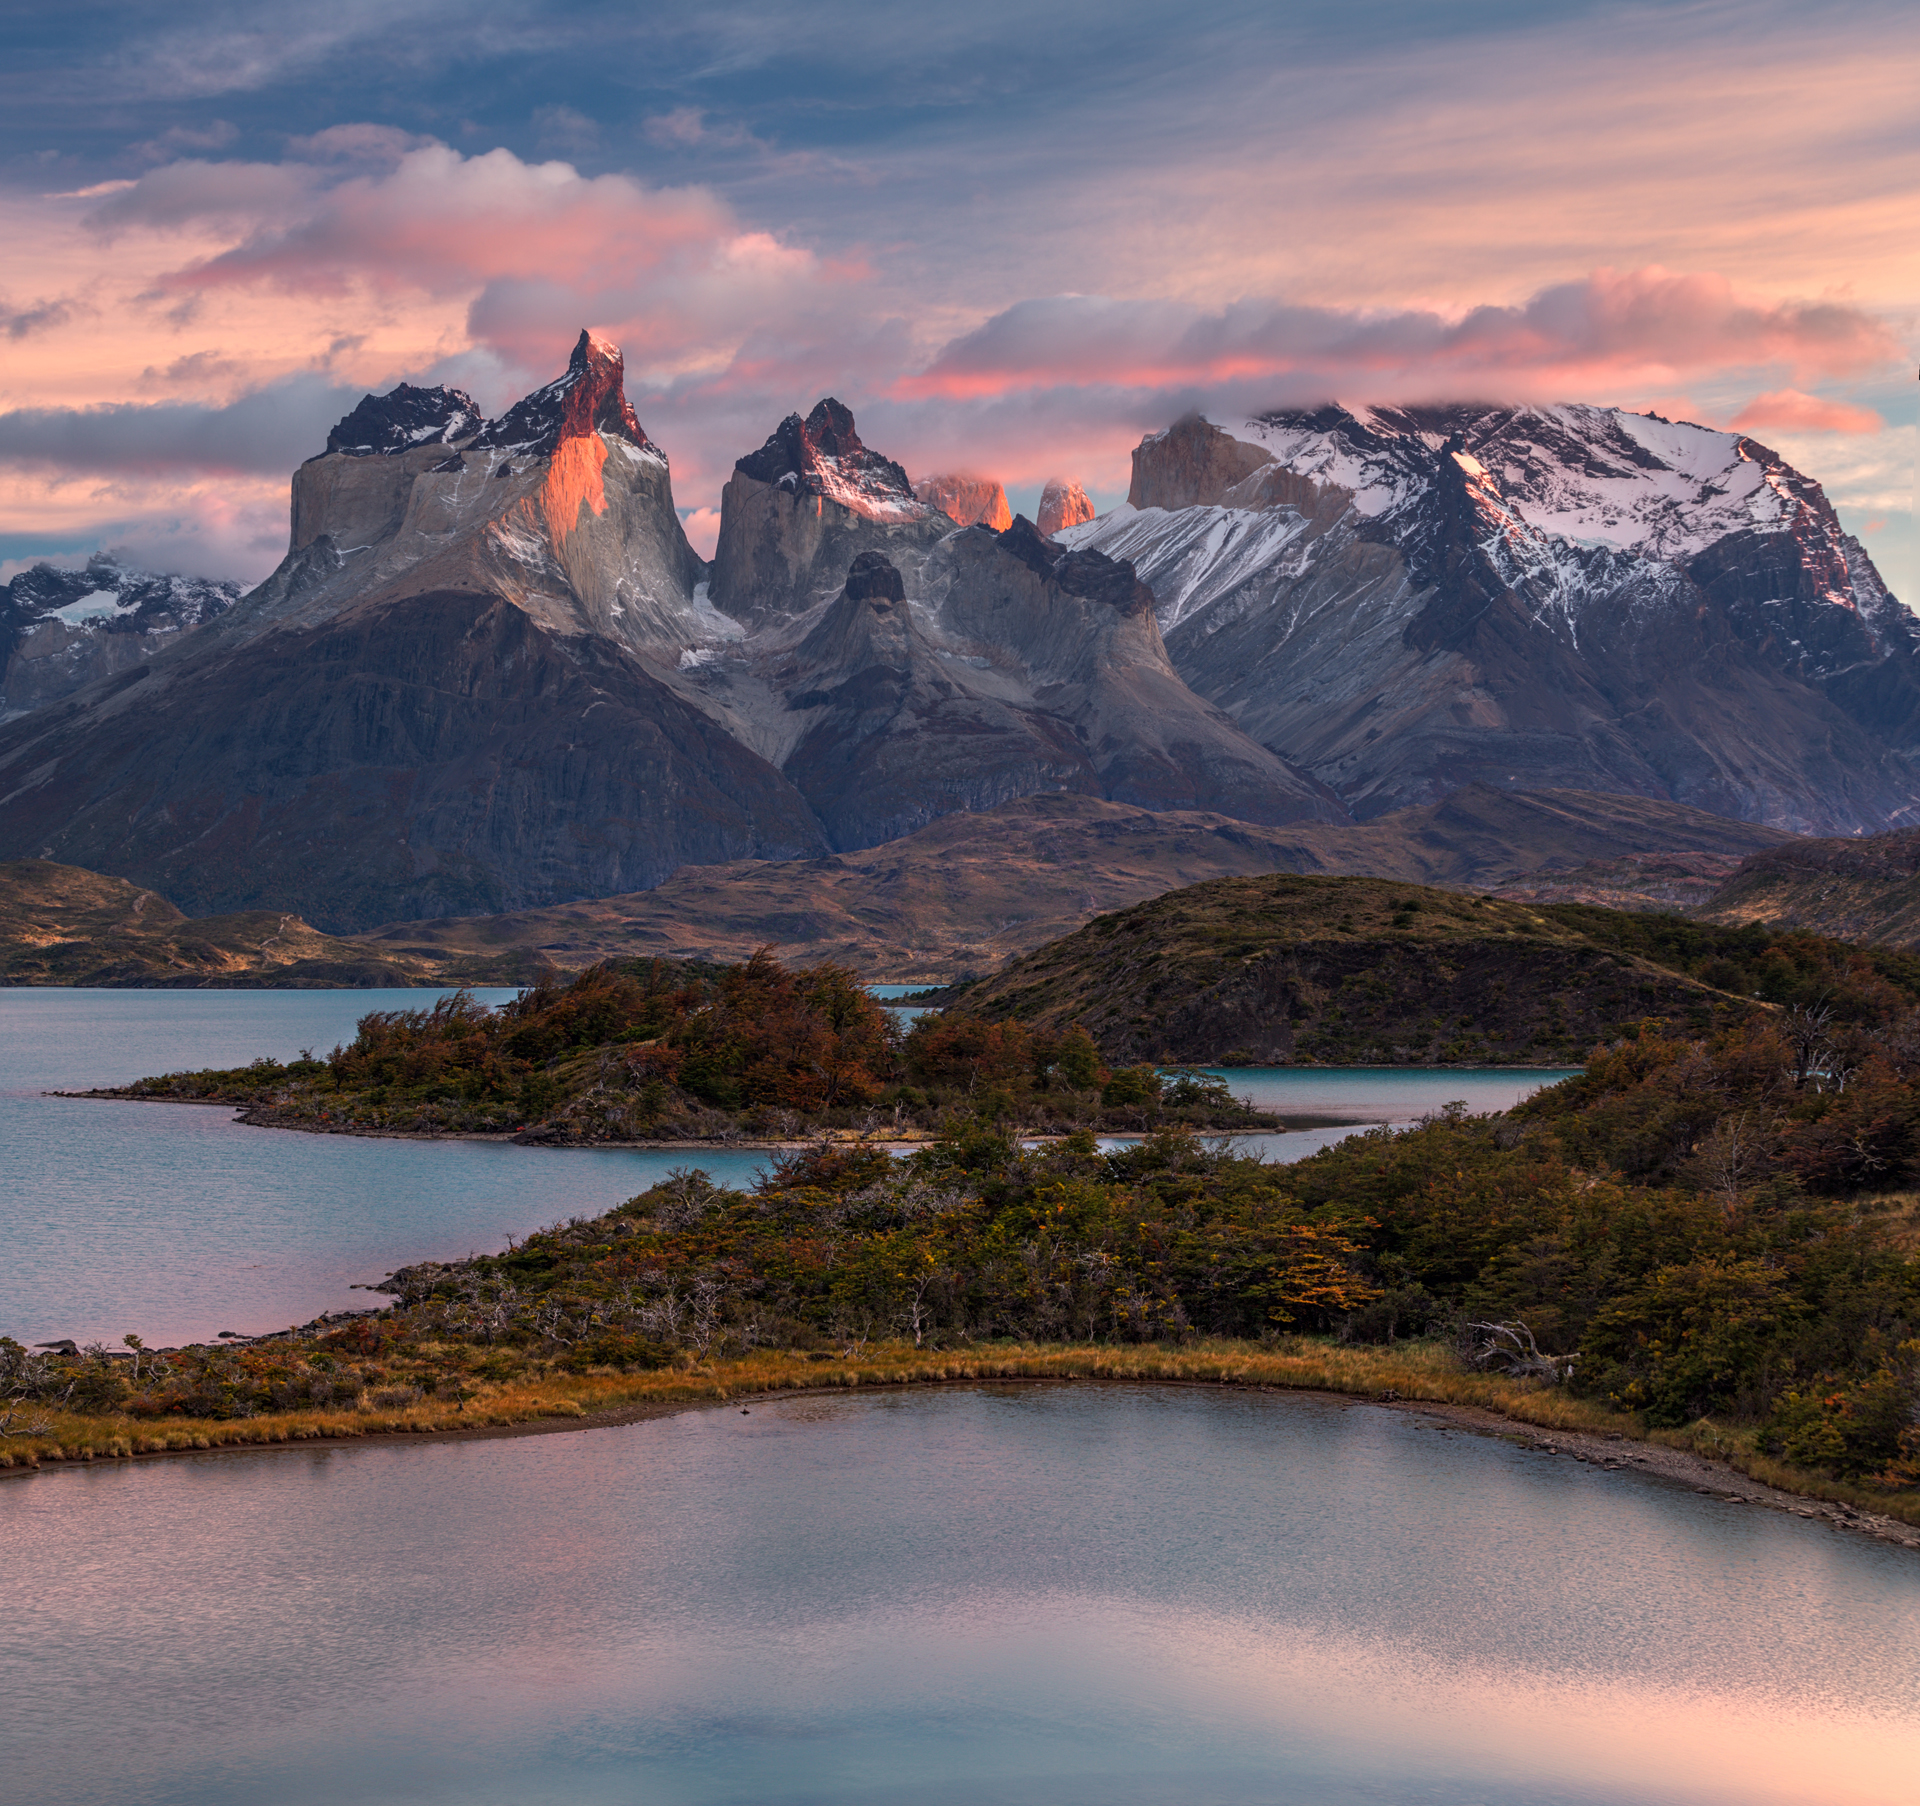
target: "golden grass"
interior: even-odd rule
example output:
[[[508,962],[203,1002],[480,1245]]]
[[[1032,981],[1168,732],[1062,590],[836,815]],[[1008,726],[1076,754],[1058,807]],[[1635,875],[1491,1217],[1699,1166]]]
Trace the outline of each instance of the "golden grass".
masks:
[[[1274,1344],[1210,1340],[1185,1347],[1007,1344],[961,1350],[922,1350],[905,1343],[876,1344],[856,1356],[822,1358],[772,1349],[708,1366],[643,1373],[556,1374],[477,1389],[460,1404],[428,1400],[400,1409],[320,1409],[225,1420],[52,1414],[48,1429],[0,1444],[0,1469],[31,1470],[50,1462],[103,1460],[301,1442],[511,1428],[807,1390],[998,1380],[1088,1380],[1193,1383],[1328,1392],[1383,1401],[1404,1400],[1477,1408],[1538,1430],[1643,1439],[1721,1461],[1767,1485],[1920,1525],[1920,1497],[1839,1481],[1765,1457],[1745,1434],[1705,1422],[1686,1429],[1648,1431],[1640,1420],[1555,1389],[1460,1369],[1448,1348],[1435,1344],[1359,1347],[1293,1337]]]
[[[1920,1251],[1920,1193],[1899,1192],[1859,1200],[1855,1206],[1858,1215],[1877,1229],[1891,1246],[1905,1253]]]

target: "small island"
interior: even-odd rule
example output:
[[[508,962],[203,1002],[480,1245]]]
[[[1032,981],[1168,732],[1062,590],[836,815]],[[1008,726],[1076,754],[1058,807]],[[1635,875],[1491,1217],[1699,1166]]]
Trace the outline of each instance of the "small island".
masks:
[[[764,953],[738,965],[650,960],[604,962],[567,981],[551,974],[496,1010],[459,991],[426,1008],[368,1013],[353,1041],[324,1057],[164,1075],[84,1095],[232,1105],[249,1124],[332,1133],[500,1137],[548,1145],[780,1145],[823,1135],[871,1141],[923,1142],[959,1114],[1029,1136],[1183,1128],[1242,1132],[1323,1125],[1327,1117],[1282,1118],[1252,1110],[1216,1075],[1143,1063],[1111,1068],[1083,1027],[1044,1029],[957,1012],[923,1014],[909,1026],[871,996],[858,975],[831,962],[791,971]]]

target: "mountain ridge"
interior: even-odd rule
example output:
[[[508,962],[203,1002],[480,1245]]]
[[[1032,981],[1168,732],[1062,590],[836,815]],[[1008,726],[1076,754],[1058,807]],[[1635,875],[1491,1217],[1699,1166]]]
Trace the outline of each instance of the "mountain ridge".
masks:
[[[1812,483],[1752,439],[1604,408],[1463,405],[1270,412],[1225,430],[1193,415],[1141,442],[1127,505],[1044,535],[1026,520],[963,527],[923,498],[834,396],[784,418],[729,476],[713,562],[687,544],[663,453],[627,401],[620,348],[583,328],[562,374],[488,421],[461,390],[405,386],[363,400],[293,474],[288,555],[266,583],[58,700],[0,725],[0,852],[121,873],[200,912],[290,908],[331,932],[623,894],[691,865],[850,853],[1030,794],[1063,793],[1275,827],[1374,821],[1475,790],[1613,793],[1801,830],[1880,828],[1914,812],[1920,744],[1920,633]],[[1608,843],[1592,884],[1633,894],[1642,853],[1729,856],[1664,840],[1651,850]],[[1050,512],[1081,513],[1085,494],[1053,480]],[[1706,880],[1706,865],[1658,881]]]
[[[1907,818],[1920,791],[1920,632],[1813,483],[1753,439],[1614,409],[1469,404],[1400,409],[1325,408],[1259,415],[1227,430],[1192,415],[1141,442],[1128,504],[1063,536],[1131,559],[1155,592],[1170,653],[1188,684],[1297,766],[1331,785],[1360,817],[1426,800],[1469,780],[1657,795],[1804,833],[1872,831]]]

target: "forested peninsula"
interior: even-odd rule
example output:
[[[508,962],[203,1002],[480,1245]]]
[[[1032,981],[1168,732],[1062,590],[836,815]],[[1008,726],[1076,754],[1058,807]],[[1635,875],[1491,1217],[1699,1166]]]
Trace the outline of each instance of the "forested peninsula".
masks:
[[[990,1089],[907,1160],[843,1137],[790,1150],[752,1191],[731,1191],[687,1170],[599,1218],[560,1224],[496,1254],[392,1274],[392,1309],[232,1346],[164,1351],[1,1348],[10,1461],[394,1429],[457,1429],[797,1385],[1081,1372],[1335,1387],[1371,1396],[1465,1400],[1538,1424],[1679,1442],[1796,1489],[1920,1525],[1920,1012],[1911,993],[1866,962],[1834,972],[1822,999],[1763,1010],[1701,1036],[1646,1019],[1594,1049],[1585,1072],[1491,1118],[1450,1109],[1405,1132],[1372,1131],[1291,1166],[1269,1166],[1178,1126],[1104,1153],[1088,1128],[1025,1147]]]
[[[565,981],[551,974],[496,1010],[460,991],[422,1009],[374,1012],[361,1019],[355,1039],[325,1057],[159,1076],[86,1095],[239,1105],[246,1123],[338,1133],[501,1136],[548,1145],[779,1143],[821,1134],[908,1141],[936,1135],[958,1114],[1039,1135],[1088,1128],[1135,1132],[1178,1125],[1218,1130],[1279,1129],[1282,1119],[1250,1110],[1218,1076],[1145,1064],[1112,1069],[1081,1026],[1043,1029],[956,1012],[925,1014],[905,1028],[851,970],[829,963],[791,971],[764,953],[738,965],[650,960],[603,963]]]

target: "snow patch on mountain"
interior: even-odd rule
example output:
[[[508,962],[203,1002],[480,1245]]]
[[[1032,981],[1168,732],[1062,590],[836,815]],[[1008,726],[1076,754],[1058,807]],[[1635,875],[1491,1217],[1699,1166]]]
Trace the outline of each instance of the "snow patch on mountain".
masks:
[[[793,494],[816,495],[833,501],[854,513],[875,521],[915,521],[943,512],[917,497],[902,465],[863,444],[857,432],[852,413],[834,397],[823,398],[803,421],[797,413],[787,416],[758,451],[737,461],[736,470]]]

